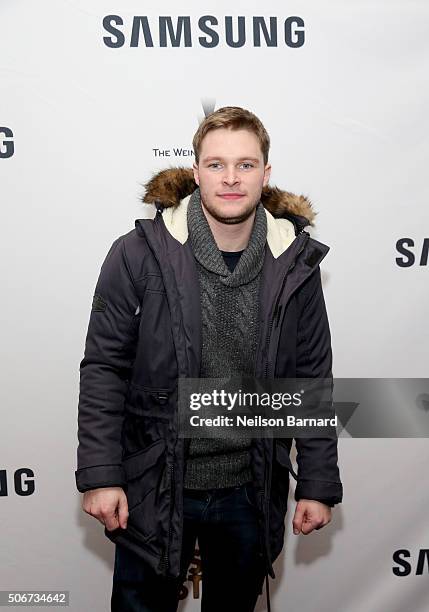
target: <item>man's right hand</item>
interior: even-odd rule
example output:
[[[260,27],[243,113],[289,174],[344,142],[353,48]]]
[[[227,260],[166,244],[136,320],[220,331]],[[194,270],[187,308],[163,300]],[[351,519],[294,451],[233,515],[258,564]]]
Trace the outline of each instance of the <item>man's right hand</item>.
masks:
[[[120,527],[125,529],[127,525],[127,521],[129,513],[127,499],[124,490],[120,487],[108,487],[104,488],[98,488],[87,491],[83,494],[82,508],[87,513],[96,518],[110,531]]]

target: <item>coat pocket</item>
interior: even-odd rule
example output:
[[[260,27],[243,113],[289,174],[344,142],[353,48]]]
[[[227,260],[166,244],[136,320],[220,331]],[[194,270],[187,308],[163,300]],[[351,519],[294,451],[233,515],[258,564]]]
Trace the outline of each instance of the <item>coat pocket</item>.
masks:
[[[135,528],[147,539],[156,535],[157,527],[159,496],[162,479],[165,473],[166,463],[166,445],[164,439],[160,438],[145,448],[124,458],[123,463],[127,483],[126,492],[129,514],[128,523]]]
[[[175,389],[166,387],[160,388],[145,387],[130,383],[128,388],[128,392],[125,407],[126,412],[138,416],[150,417],[155,419],[164,420],[168,420],[174,412],[175,405],[173,395]]]

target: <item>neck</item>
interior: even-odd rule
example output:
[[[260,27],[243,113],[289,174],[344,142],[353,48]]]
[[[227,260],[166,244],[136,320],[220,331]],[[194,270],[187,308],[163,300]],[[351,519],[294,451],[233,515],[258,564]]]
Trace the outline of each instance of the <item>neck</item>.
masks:
[[[252,211],[251,215],[243,221],[235,224],[229,224],[220,222],[211,215],[203,204],[202,208],[213,235],[215,241],[220,251],[234,252],[244,250],[248,245],[254,222],[256,209]]]

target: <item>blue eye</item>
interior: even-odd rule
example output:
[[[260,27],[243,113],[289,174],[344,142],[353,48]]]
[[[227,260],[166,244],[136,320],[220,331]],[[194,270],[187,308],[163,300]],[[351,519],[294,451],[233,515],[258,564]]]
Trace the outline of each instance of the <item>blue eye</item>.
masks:
[[[254,166],[252,163],[248,162],[243,162],[243,163],[239,165],[243,166],[247,166],[249,168],[254,168]],[[211,168],[215,166],[219,166],[222,165],[218,162],[213,162],[207,167]],[[247,168],[246,169],[247,171]]]

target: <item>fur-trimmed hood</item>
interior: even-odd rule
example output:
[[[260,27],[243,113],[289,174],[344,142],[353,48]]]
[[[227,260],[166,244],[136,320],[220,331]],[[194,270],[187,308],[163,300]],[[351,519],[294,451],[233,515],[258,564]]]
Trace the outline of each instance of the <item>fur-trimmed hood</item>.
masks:
[[[161,203],[165,208],[178,206],[182,200],[191,194],[198,186],[194,179],[192,168],[178,166],[165,169],[154,174],[151,179],[144,184],[145,193],[141,198],[142,202],[154,204]],[[305,196],[292,193],[274,186],[267,186],[262,189],[261,200],[264,207],[275,217],[294,217],[300,226],[309,225],[313,226],[316,213],[313,208],[311,201]]]
[[[143,203],[155,204],[162,212],[163,221],[166,228],[175,239],[184,245],[188,239],[187,208],[191,195],[198,186],[194,180],[193,169],[188,167],[171,167],[155,173],[152,177],[144,186],[146,191],[141,198]],[[267,218],[267,242],[272,254],[275,259],[279,258],[293,242],[298,234],[308,225],[314,225],[315,212],[309,199],[302,195],[297,195],[275,187],[267,186],[262,189],[261,199]]]

